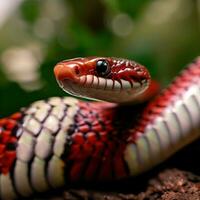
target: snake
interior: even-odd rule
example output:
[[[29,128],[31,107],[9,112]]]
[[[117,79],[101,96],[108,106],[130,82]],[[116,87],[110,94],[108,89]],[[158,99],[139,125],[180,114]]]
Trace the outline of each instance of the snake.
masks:
[[[61,61],[54,67],[54,73],[59,86],[68,93],[77,97],[52,97],[46,100],[39,100],[7,117],[0,119],[0,199],[13,199],[25,197],[29,197],[34,194],[58,188],[79,182],[99,182],[119,180],[140,175],[164,161],[180,149],[198,138],[200,134],[200,57],[196,59],[181,71],[167,87],[160,91],[157,83],[151,77],[147,69],[142,65],[134,61],[121,58],[107,57],[87,57],[85,58],[77,58]],[[82,97],[90,99],[84,101]]]

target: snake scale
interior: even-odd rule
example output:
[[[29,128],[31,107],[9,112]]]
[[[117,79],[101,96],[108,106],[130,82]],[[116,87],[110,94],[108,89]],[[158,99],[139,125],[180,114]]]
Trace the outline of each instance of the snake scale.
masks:
[[[135,176],[149,169],[165,160],[174,153],[187,144],[199,137],[200,125],[200,58],[198,58],[181,72],[168,87],[155,97],[156,90],[148,72],[143,66],[132,61],[124,59],[97,57],[79,58],[64,61],[57,64],[54,71],[58,82],[63,89],[72,94],[80,96],[86,96],[93,99],[106,100],[110,102],[89,102],[70,97],[54,97],[36,102],[14,114],[0,120],[0,199],[13,199],[23,197],[28,197],[33,193],[46,191],[53,188],[57,188],[78,181],[106,181],[120,179],[131,176]],[[150,98],[147,103],[139,103]],[[136,105],[129,105],[133,101]]]

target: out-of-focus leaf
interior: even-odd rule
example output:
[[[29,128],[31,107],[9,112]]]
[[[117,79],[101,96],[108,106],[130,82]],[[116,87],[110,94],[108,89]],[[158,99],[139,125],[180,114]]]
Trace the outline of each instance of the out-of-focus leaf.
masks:
[[[131,1],[133,0],[128,0],[124,1],[118,0],[119,6],[122,12],[128,13],[133,17],[137,17],[138,13],[141,13],[142,9],[146,6],[145,5],[151,1],[149,0],[137,0]]]
[[[40,13],[40,7],[42,2],[41,2],[38,0],[27,0],[23,2],[21,6],[21,14],[26,21],[32,24],[33,23],[37,20]]]

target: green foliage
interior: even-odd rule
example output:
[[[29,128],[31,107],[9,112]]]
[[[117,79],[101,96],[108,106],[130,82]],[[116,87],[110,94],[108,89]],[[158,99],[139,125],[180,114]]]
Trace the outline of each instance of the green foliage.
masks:
[[[127,1],[118,1],[120,10],[125,13],[129,13],[132,17],[136,17],[140,14],[142,9],[146,6],[148,2],[151,2],[148,0],[142,0],[144,1],[138,0],[133,0],[135,1],[129,0],[125,0]]]
[[[26,21],[32,24],[33,23],[36,21],[39,16],[40,10],[40,1],[38,0],[34,0],[30,1],[24,1],[21,6],[21,14]]]

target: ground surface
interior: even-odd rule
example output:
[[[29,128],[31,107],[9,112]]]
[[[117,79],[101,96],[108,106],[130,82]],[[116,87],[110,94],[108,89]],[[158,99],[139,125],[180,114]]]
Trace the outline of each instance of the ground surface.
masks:
[[[200,177],[192,174],[188,172],[181,171],[176,169],[171,169],[162,172],[156,177],[150,180],[146,190],[136,195],[130,193],[126,194],[122,193],[109,193],[91,192],[83,190],[73,190],[65,192],[63,198],[69,200],[85,199],[92,200],[90,199],[103,200],[180,200],[196,200],[200,199]]]

